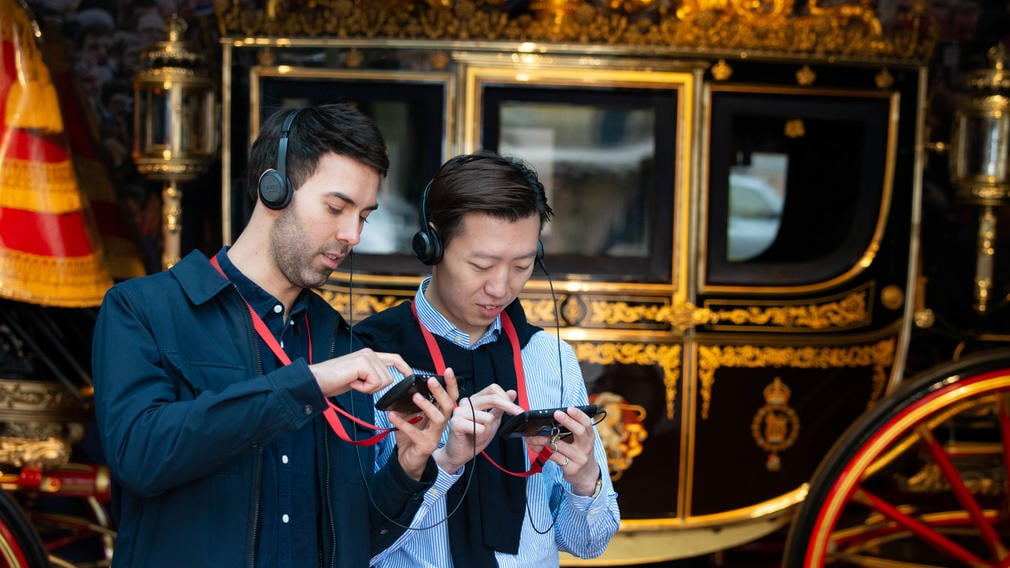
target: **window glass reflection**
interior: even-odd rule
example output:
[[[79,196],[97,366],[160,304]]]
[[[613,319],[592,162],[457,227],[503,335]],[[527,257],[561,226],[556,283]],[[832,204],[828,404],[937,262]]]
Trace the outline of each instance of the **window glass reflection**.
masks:
[[[652,230],[652,216],[647,213],[654,186],[655,113],[652,108],[625,108],[614,106],[524,101],[505,101],[499,107],[501,128],[498,143],[499,152],[522,159],[535,168],[547,191],[548,201],[556,213],[555,220],[544,228],[543,241],[548,253],[618,257],[643,257],[648,256]]]
[[[727,240],[727,257],[730,262],[746,261],[758,256],[770,247],[779,233],[786,193],[786,177],[788,169],[788,154],[760,153],[745,154],[739,151],[735,165],[731,166],[729,184],[729,218]]]

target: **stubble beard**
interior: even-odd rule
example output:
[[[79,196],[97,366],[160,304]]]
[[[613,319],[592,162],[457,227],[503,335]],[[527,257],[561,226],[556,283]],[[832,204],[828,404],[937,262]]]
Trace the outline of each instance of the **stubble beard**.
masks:
[[[319,269],[314,266],[318,261],[317,257],[320,253],[309,242],[302,228],[300,219],[293,209],[288,208],[281,213],[272,229],[270,238],[272,253],[279,270],[291,284],[303,288],[320,288],[327,282],[332,272],[327,266]]]

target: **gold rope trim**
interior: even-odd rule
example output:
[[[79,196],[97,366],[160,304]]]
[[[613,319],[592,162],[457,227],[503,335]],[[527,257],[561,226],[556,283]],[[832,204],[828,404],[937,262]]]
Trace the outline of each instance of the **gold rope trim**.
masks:
[[[0,250],[0,297],[42,305],[66,307],[90,307],[100,305],[105,292],[113,285],[100,253],[71,258],[59,258],[43,256],[8,250]]]
[[[82,204],[80,191],[72,165],[69,160],[51,164],[17,159],[0,159],[0,207],[19,209],[42,213],[59,214],[81,210]]]

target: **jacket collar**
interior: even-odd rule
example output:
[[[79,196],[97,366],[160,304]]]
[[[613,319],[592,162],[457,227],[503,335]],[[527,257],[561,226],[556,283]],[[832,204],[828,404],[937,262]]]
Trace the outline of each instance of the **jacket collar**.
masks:
[[[193,251],[169,269],[171,273],[179,283],[189,300],[196,305],[200,305],[210,300],[230,285],[229,281],[220,274],[210,263],[207,257],[201,251]]]

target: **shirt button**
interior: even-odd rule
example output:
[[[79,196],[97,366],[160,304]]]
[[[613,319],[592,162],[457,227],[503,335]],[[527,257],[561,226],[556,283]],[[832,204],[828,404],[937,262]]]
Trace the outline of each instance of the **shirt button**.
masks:
[[[310,405],[305,405],[303,409],[304,414],[307,415],[311,415],[313,412],[313,407]]]
[[[432,488],[429,492],[429,494],[433,497],[439,497],[441,493],[438,489]]]
[[[289,523],[289,521],[290,519],[288,514],[283,514],[282,517],[282,522],[285,524]]]
[[[288,464],[289,460],[288,456],[286,455],[282,455],[281,460],[283,464]]]
[[[275,313],[279,314],[283,312],[283,306],[279,304],[278,304],[273,307],[274,314]]]

